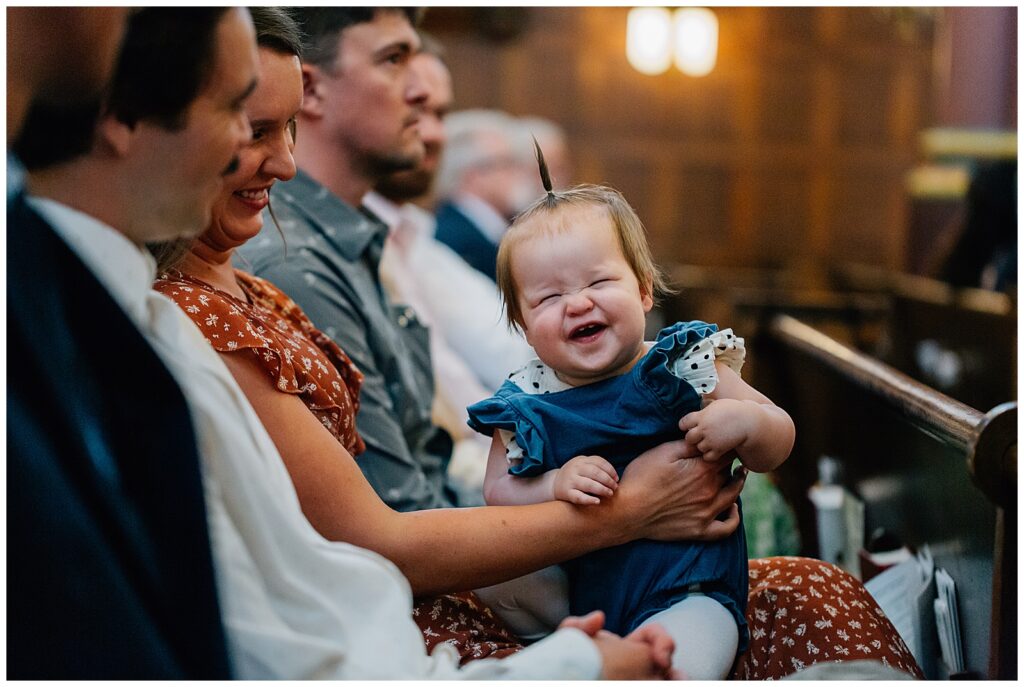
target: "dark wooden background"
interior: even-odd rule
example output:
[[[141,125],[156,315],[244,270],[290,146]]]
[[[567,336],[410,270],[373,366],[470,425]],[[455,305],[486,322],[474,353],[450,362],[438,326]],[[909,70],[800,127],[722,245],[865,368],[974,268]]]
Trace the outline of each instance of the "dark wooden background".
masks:
[[[710,76],[688,77],[673,68],[663,75],[647,76],[632,70],[625,58],[626,7],[577,7],[569,8],[431,8],[423,25],[446,45],[453,74],[458,108],[493,107],[519,115],[537,114],[560,122],[568,132],[575,160],[576,181],[606,182],[622,190],[647,224],[658,261],[724,266],[797,267],[855,260],[900,269],[908,262],[906,239],[908,203],[904,177],[918,159],[918,131],[933,124],[935,24],[926,16],[865,7],[829,8],[715,7],[720,26],[718,63]]]

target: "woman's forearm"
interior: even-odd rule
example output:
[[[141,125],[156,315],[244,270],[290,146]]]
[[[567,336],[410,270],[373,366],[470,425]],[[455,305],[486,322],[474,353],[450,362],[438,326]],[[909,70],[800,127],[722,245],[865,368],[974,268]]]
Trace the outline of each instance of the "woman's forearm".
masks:
[[[395,513],[394,531],[385,550],[377,551],[392,560],[409,580],[415,595],[426,595],[472,589],[502,582],[598,549],[616,545],[634,539],[640,525],[638,517],[599,506],[577,506],[558,500],[523,506],[493,506],[474,508],[441,509],[406,513]]]

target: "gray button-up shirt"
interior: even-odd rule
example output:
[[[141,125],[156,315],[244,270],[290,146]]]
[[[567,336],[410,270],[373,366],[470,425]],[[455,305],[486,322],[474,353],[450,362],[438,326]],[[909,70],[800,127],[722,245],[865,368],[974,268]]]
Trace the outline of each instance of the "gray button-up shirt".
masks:
[[[454,506],[455,494],[448,486],[446,471],[452,448],[450,436],[431,422],[431,408],[434,391],[427,332],[409,307],[390,304],[379,281],[378,266],[387,231],[385,224],[349,206],[300,170],[292,181],[274,186],[272,207],[287,241],[283,240],[266,213],[263,231],[239,250],[235,265],[270,281],[301,306],[310,319],[347,353],[364,377],[356,426],[368,449],[356,462],[383,500],[398,511]]]

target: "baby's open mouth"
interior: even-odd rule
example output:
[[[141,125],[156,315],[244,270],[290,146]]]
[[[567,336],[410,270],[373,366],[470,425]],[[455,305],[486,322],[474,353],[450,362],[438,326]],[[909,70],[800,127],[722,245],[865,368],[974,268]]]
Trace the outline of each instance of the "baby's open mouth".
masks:
[[[572,339],[580,339],[590,337],[595,335],[607,327],[606,325],[598,323],[593,323],[578,327],[571,332],[570,337]]]

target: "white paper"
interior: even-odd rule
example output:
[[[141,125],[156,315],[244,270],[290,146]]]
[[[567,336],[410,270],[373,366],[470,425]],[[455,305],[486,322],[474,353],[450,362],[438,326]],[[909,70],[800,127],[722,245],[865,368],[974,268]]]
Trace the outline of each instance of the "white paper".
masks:
[[[936,589],[933,559],[926,545],[916,556],[884,571],[864,584],[901,636],[927,677],[931,679],[936,678],[934,661],[936,636],[935,625],[936,613],[935,609]]]

